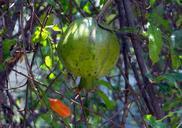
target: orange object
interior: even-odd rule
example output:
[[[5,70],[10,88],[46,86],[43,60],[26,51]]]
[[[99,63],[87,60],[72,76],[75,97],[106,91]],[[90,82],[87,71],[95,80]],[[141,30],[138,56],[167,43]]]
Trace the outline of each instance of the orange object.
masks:
[[[61,117],[65,118],[70,116],[71,115],[71,111],[69,107],[64,104],[64,103],[57,99],[49,98],[49,101],[51,109],[61,116]]]

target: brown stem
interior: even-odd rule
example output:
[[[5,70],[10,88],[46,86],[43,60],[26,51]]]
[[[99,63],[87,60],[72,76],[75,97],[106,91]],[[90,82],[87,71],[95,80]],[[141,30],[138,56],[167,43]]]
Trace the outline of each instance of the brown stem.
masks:
[[[157,97],[156,99],[154,88],[148,79],[145,74],[148,72],[147,68],[142,55],[143,55],[142,50],[140,45],[140,41],[138,39],[136,35],[132,35],[132,33],[130,36],[134,50],[139,66],[145,86],[147,89],[150,101],[148,101],[152,103],[152,108],[151,113],[152,113],[158,118],[162,117],[163,116],[162,112],[163,113],[159,104],[157,101]],[[129,26],[134,27],[135,27],[135,19],[131,8],[131,4],[129,0],[123,0],[123,3],[126,14],[126,16]]]

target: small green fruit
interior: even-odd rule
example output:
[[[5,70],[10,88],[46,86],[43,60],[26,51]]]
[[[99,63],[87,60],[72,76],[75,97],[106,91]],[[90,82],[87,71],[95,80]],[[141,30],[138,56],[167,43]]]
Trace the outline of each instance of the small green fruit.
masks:
[[[113,68],[119,57],[120,49],[119,43],[115,34],[109,31],[103,29],[99,27],[96,21],[92,18],[84,18],[76,20],[70,25],[70,26],[65,35],[63,41],[59,42],[58,47],[58,54],[64,65],[67,69],[68,70],[76,76],[81,76],[82,78],[81,82],[80,82],[82,87],[90,88],[94,87],[94,79],[98,78],[105,75]]]

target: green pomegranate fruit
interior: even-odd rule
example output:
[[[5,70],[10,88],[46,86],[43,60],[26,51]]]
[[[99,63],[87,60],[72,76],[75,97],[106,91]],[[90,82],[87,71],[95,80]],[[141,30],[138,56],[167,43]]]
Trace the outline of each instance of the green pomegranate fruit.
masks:
[[[65,32],[64,40],[59,42],[58,47],[58,53],[59,57],[63,63],[67,70],[74,74],[76,76],[81,76],[80,86],[83,88],[91,88],[95,86],[94,81],[98,78],[107,74],[114,66],[117,61],[118,57],[119,57],[120,49],[119,43],[115,34],[109,31],[103,29],[99,27],[97,23],[94,19],[89,17],[90,18],[84,18],[76,20],[70,25],[66,33]]]

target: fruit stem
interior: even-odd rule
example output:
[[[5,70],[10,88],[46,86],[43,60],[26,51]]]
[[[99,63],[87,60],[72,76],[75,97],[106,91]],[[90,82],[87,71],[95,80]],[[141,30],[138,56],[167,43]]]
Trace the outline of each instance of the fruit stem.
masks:
[[[79,84],[79,88],[81,88],[82,90],[82,88],[90,90],[88,89],[92,89],[93,85],[94,87],[95,82],[95,78],[91,77],[84,78],[82,77]]]

